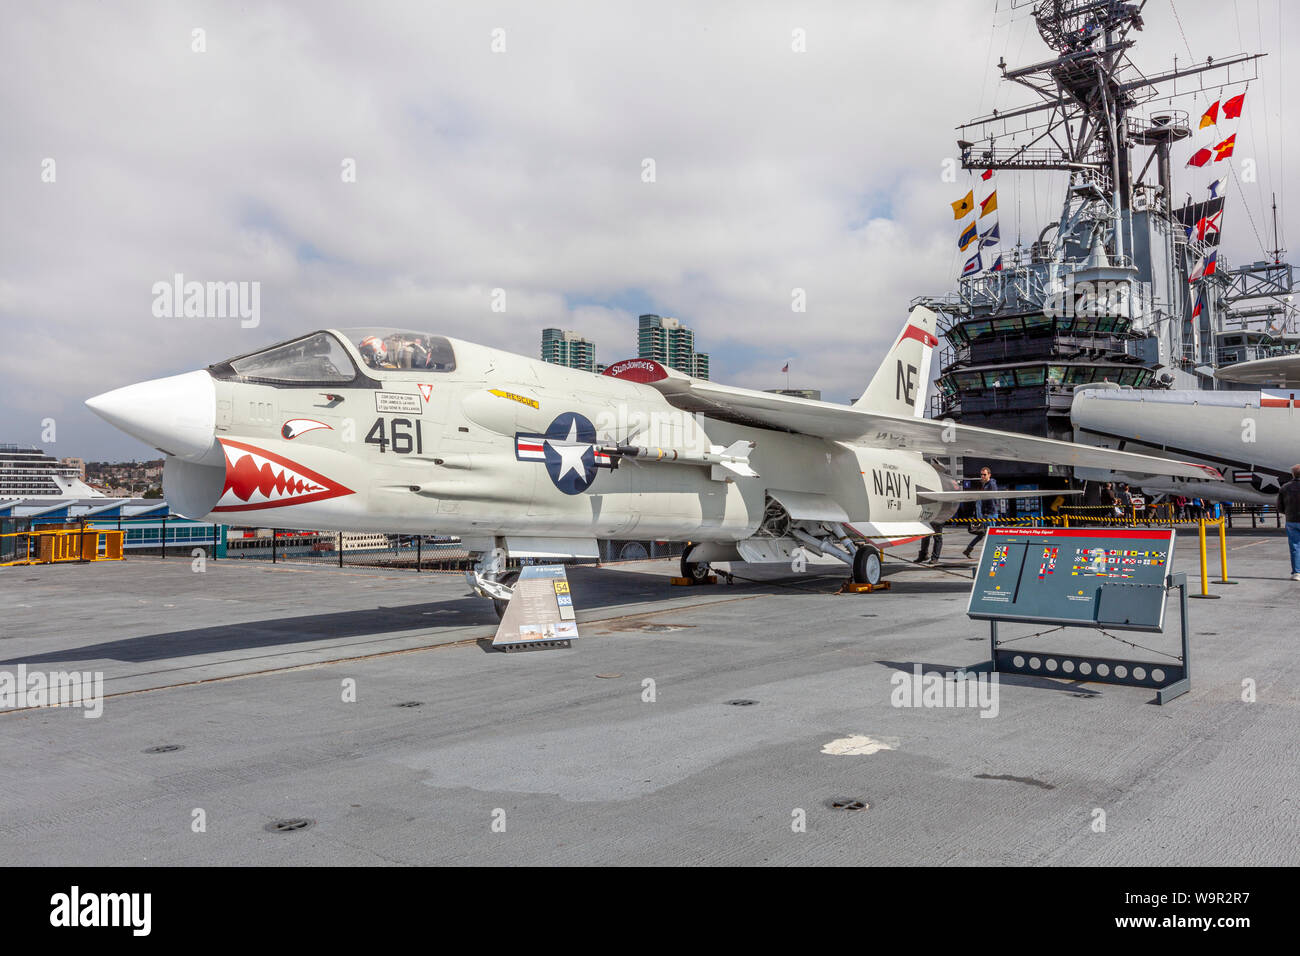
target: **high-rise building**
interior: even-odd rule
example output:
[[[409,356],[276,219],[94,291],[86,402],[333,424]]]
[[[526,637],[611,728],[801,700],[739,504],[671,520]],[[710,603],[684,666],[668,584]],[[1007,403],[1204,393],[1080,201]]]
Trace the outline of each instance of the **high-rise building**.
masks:
[[[556,328],[547,328],[542,330],[541,347],[541,358],[549,363],[580,369],[595,373],[597,369],[595,358],[596,344],[572,331],[567,331]]]
[[[694,332],[683,325],[679,319],[651,314],[644,314],[639,317],[638,340],[638,357],[652,359],[668,367],[702,379],[709,378],[709,355],[694,351]]]

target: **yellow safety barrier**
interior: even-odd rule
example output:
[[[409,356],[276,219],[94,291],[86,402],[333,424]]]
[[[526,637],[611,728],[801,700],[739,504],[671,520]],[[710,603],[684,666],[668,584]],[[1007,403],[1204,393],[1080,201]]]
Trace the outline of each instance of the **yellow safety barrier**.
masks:
[[[21,548],[22,556],[10,561],[0,563],[0,567],[30,564],[31,549],[30,534],[26,532],[0,534],[0,539],[7,538],[22,539],[22,541],[15,540],[14,554]]]
[[[16,541],[15,554],[21,549],[23,556],[0,565],[5,566],[123,559],[125,530],[90,528],[81,529],[56,529],[9,533],[0,536],[4,538],[24,539],[20,542]]]
[[[124,556],[124,541],[126,532],[124,530],[87,527],[82,536],[82,558],[87,561],[102,560],[122,560]]]
[[[1172,503],[1163,502],[1147,506],[1143,510],[1125,509],[1118,515],[1112,505],[1066,505],[1053,514],[1013,518],[997,517],[972,517],[948,519],[947,523],[955,525],[993,525],[1011,527],[1026,525],[1046,527],[1070,527],[1072,521],[1077,525],[1136,526],[1148,526],[1155,525],[1163,527],[1195,519],[1180,519],[1176,517]]]
[[[1227,555],[1226,535],[1227,519],[1225,515],[1217,519],[1199,519],[1198,524],[1199,554],[1201,581],[1201,593],[1189,596],[1201,599],[1216,599],[1221,596],[1209,594],[1209,582],[1206,525],[1217,527],[1219,534],[1219,542],[1221,574],[1216,584],[1231,585],[1238,583],[1227,578]]]

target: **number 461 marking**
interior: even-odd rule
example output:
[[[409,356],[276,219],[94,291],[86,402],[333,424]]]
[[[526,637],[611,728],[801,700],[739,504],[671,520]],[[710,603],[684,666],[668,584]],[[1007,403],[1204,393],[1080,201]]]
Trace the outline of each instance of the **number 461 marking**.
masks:
[[[386,452],[390,446],[395,454],[423,453],[421,424],[420,420],[411,421],[405,418],[392,418],[386,426],[386,419],[377,418],[364,439],[365,443],[377,445],[381,453]],[[414,432],[410,431],[414,424]]]

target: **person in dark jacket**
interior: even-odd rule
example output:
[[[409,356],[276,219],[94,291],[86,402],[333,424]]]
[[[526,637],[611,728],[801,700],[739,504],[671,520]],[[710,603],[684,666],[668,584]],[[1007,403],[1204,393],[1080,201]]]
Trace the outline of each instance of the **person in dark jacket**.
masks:
[[[998,516],[1000,512],[1000,499],[982,499],[975,502],[975,517],[982,523],[976,524],[977,529],[975,535],[965,549],[963,553],[966,558],[970,558],[973,550],[986,534],[989,523],[993,522]],[[996,480],[992,477],[990,468],[986,466],[980,471],[980,481],[977,490],[990,491],[1000,490]]]
[[[1280,487],[1277,504],[1279,512],[1284,515],[1290,552],[1291,568],[1291,580],[1300,582],[1300,463],[1291,467],[1292,480]]]

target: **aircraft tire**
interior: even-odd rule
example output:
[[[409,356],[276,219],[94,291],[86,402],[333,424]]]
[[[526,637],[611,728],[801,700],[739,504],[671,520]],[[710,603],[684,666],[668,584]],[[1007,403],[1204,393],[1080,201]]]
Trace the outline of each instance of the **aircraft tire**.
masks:
[[[499,583],[513,587],[519,576],[519,571],[515,570],[511,570],[504,573],[499,580]],[[493,598],[494,610],[499,621],[503,619],[509,601]]]
[[[872,545],[864,545],[857,550],[854,556],[852,577],[855,584],[879,585],[882,575],[881,551]]]
[[[689,544],[683,552],[680,566],[681,576],[699,581],[705,579],[711,572],[710,565],[706,562],[696,562],[690,561],[690,555],[697,545]]]

